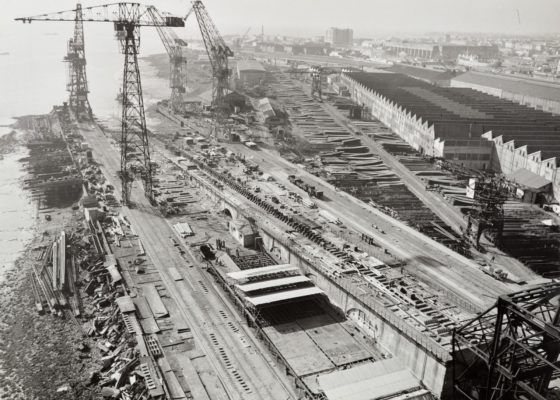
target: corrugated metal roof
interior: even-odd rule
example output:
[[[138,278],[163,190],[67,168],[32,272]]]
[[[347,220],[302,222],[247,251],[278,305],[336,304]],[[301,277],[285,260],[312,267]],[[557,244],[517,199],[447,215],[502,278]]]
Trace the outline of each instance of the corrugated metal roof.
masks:
[[[298,275],[300,276],[295,276],[283,278],[267,280],[254,283],[244,284],[240,284],[236,285],[237,289],[241,290],[243,292],[250,292],[256,290],[277,287],[285,285],[299,283],[304,282],[308,282],[311,280],[304,276]]]
[[[549,180],[524,168],[520,168],[514,172],[507,175],[508,178],[514,181],[520,185],[527,187],[527,188],[536,190],[540,189],[552,183]]]
[[[277,274],[284,273],[295,274],[293,273],[299,274],[300,272],[299,268],[290,264],[283,264],[281,265],[275,265],[264,267],[248,269],[241,271],[231,272],[227,274],[229,278],[238,281],[244,281],[250,278],[256,278],[260,276],[265,276],[271,274]]]
[[[345,370],[337,371],[322,375],[318,377],[318,382],[320,387],[325,393],[329,400],[372,400],[384,398],[388,398],[403,392],[421,388],[419,382],[399,362],[394,359],[389,359],[361,365]]]
[[[452,71],[442,71],[399,64],[396,64],[388,68],[385,69],[392,72],[404,74],[409,76],[428,81],[433,82],[449,80],[458,74]]]
[[[560,101],[560,85],[533,80],[529,80],[519,77],[514,77],[474,72],[470,71],[456,77],[451,80],[454,81],[482,86],[485,86],[498,89],[517,94],[551,100]]]
[[[246,297],[244,298],[254,306],[258,306],[287,300],[297,298],[320,294],[324,293],[322,290],[316,287],[310,287],[304,288],[277,292],[265,295],[254,297]]]
[[[241,60],[237,61],[237,69],[240,71],[254,71],[265,72],[265,68],[263,67],[261,63],[255,60]]]

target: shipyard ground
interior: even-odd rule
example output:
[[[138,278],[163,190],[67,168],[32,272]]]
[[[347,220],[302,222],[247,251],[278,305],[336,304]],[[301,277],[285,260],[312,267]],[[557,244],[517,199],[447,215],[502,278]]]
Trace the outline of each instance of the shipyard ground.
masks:
[[[176,325],[189,327],[196,343],[195,354],[190,354],[183,358],[183,370],[196,371],[195,376],[201,377],[193,382],[195,390],[209,398],[229,395],[235,398],[256,398],[284,399],[291,396],[292,391],[281,378],[283,374],[276,369],[273,362],[267,359],[266,352],[258,350],[260,344],[244,335],[233,335],[229,322],[238,330],[243,332],[244,328],[241,320],[214,287],[207,274],[198,267],[185,268],[185,259],[170,239],[177,235],[169,224],[149,202],[144,196],[142,188],[135,184],[132,193],[134,208],[123,208],[122,212],[130,220],[141,240],[146,251],[159,273],[158,279],[165,287],[174,306],[170,307],[170,314]],[[120,156],[118,150],[111,142],[95,125],[82,126],[82,134],[94,151],[95,157],[108,180],[117,188],[120,183],[117,172],[120,168]],[[172,269],[180,272],[185,279],[177,282],[171,274]],[[222,353],[233,362],[233,367],[223,364]],[[188,262],[191,266],[198,263],[189,255]],[[190,249],[185,247],[184,251],[189,254]],[[204,388],[211,388],[210,393]]]
[[[412,372],[415,383],[406,390],[415,398],[430,399],[427,388],[437,397],[448,397],[451,330],[493,304],[498,295],[516,290],[519,281],[533,279],[536,275],[517,262],[508,271],[521,280],[503,282],[482,272],[478,263],[373,206],[327,182],[302,163],[286,160],[271,137],[265,137],[256,148],[212,138],[210,120],[200,116],[181,118],[154,107],[150,112],[152,158],[158,165],[156,180],[158,208],[147,201],[140,181],[133,183],[131,207],[110,206],[111,213],[124,223],[104,225],[103,242],[112,248],[137,315],[137,320],[163,379],[158,387],[175,398],[216,399],[220,398],[249,399],[323,398],[325,381],[353,368],[368,368],[389,361]],[[253,268],[285,263],[296,266],[326,295],[259,309],[250,308],[233,285],[227,283],[227,273],[240,269],[246,256]],[[436,216],[455,233],[465,223],[458,210],[425,188],[425,184],[377,141],[361,138],[363,144]],[[108,185],[119,189],[120,152],[118,146],[119,130],[101,129],[97,123],[78,123],[74,128],[93,152],[93,166],[99,169]],[[232,236],[231,225],[249,223],[262,241],[258,249],[245,248]],[[331,104],[312,105],[313,109],[357,138],[351,121]],[[293,175],[313,184],[324,196],[310,200],[307,192],[293,182]],[[179,223],[188,223],[193,236],[182,237],[175,226]],[[220,260],[230,255],[240,267],[227,270]],[[206,138],[185,146],[184,136]],[[495,253],[498,263],[508,263],[507,255]],[[296,83],[300,90],[294,98],[300,102],[304,84]],[[12,373],[26,364],[13,362]],[[254,131],[267,132],[263,126],[253,125]],[[178,204],[166,212],[163,204]],[[18,330],[17,325],[5,329]]]

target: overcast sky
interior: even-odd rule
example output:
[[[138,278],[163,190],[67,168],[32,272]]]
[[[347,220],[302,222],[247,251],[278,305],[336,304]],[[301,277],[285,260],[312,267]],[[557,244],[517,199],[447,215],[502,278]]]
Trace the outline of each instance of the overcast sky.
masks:
[[[305,36],[322,35],[329,26],[354,28],[354,37],[364,37],[390,33],[410,33],[458,31],[463,32],[496,32],[530,34],[560,32],[560,0],[207,0],[203,2],[223,34],[241,34],[250,27],[252,33],[259,33],[263,24],[265,34],[281,34]],[[66,0],[0,0],[2,7],[1,25],[7,24],[13,17],[74,8],[76,1]],[[156,5],[159,9],[184,15],[190,4],[189,0],[153,0],[144,2]],[[83,6],[111,3],[116,0],[82,0]],[[192,34],[196,31],[189,29]]]

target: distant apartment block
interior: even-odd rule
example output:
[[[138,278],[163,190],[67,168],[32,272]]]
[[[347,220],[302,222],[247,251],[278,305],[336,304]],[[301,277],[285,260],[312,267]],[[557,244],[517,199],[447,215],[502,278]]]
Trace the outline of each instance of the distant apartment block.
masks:
[[[330,43],[332,47],[348,47],[352,46],[353,40],[353,29],[344,29],[332,27],[327,30],[325,38],[325,43]]]

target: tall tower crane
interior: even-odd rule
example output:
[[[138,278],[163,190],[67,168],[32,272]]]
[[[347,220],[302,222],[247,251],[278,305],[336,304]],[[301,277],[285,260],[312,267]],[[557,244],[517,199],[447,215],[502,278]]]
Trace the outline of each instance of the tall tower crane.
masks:
[[[116,34],[120,42],[121,51],[124,55],[124,66],[122,88],[121,149],[121,164],[122,200],[125,205],[130,205],[130,195],[132,184],[136,176],[140,176],[143,180],[145,193],[148,198],[153,199],[152,184],[152,167],[149,148],[138,59],[140,40],[139,27],[144,26],[184,27],[184,20],[179,17],[167,16],[161,21],[154,21],[148,10],[152,7],[135,3],[121,2],[117,3],[82,8],[82,15],[83,21],[92,22],[104,22],[113,23]],[[16,19],[25,23],[35,21],[75,21],[77,9]]]
[[[69,107],[79,121],[83,118],[91,119],[92,112],[88,97],[89,92],[86,71],[86,66],[83,23],[82,7],[79,2],[76,6],[74,33],[72,38],[68,40],[67,54],[63,60],[68,63],[68,80],[67,89],[69,92]]]
[[[185,111],[184,95],[186,92],[186,58],[183,51],[187,44],[184,40],[180,39],[174,30],[165,25],[165,18],[153,7],[149,7],[148,11],[155,24],[158,34],[165,48],[170,60],[170,82],[171,94],[169,102],[169,108],[174,113],[183,115]]]
[[[184,19],[186,20],[193,11],[195,13],[208,56],[210,60],[214,80],[213,84],[212,103],[213,107],[221,109],[224,105],[225,92],[229,85],[228,81],[231,75],[231,71],[228,66],[228,58],[234,56],[233,52],[226,44],[203,4],[201,0],[196,0],[192,2],[192,7]]]

